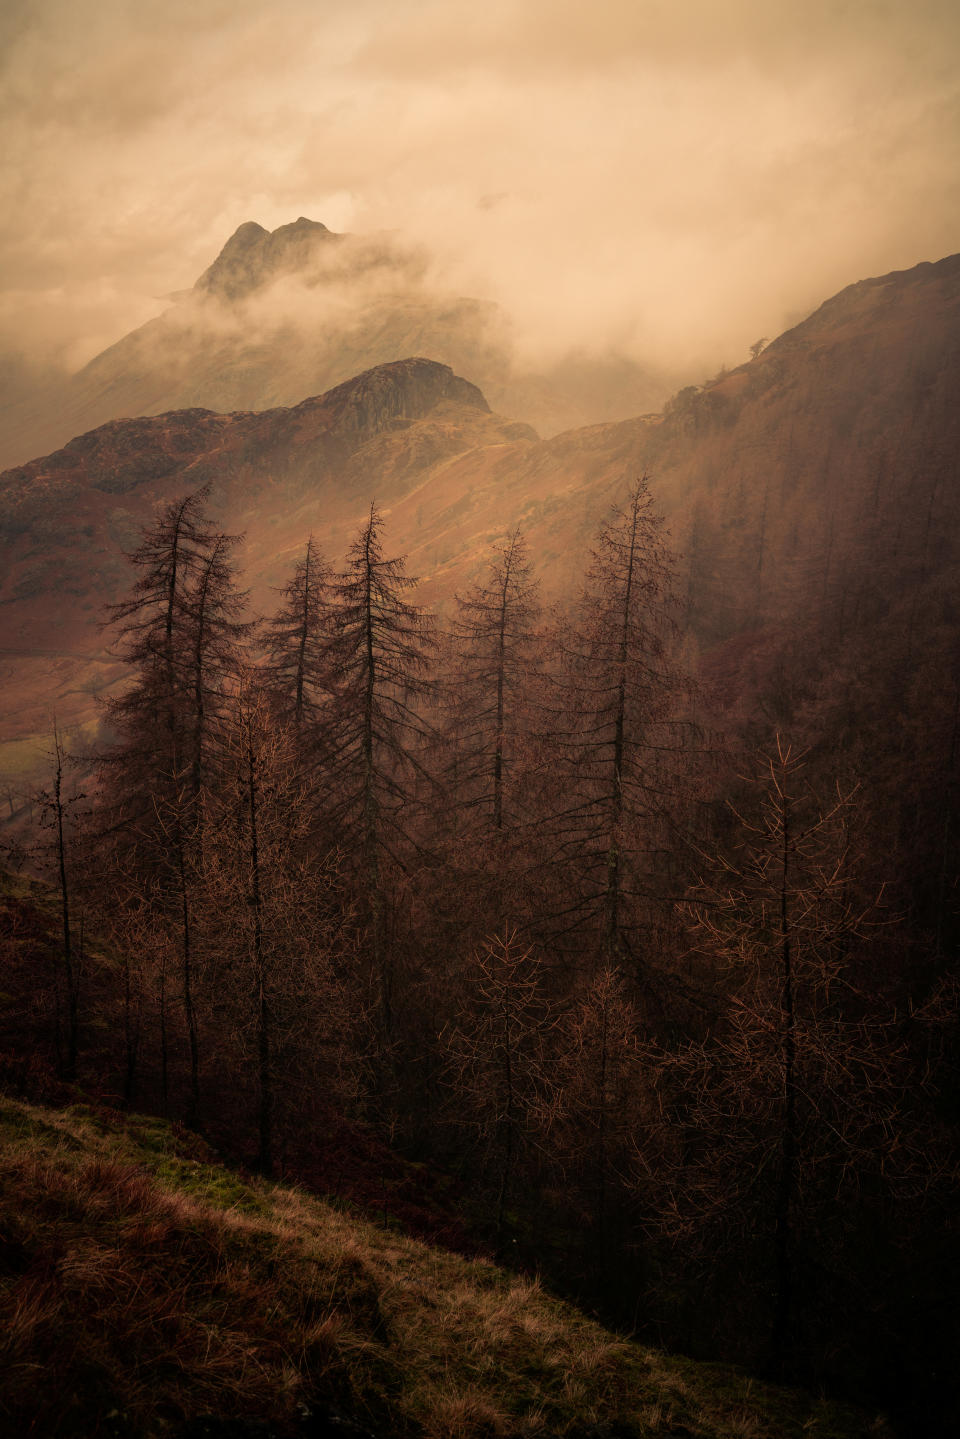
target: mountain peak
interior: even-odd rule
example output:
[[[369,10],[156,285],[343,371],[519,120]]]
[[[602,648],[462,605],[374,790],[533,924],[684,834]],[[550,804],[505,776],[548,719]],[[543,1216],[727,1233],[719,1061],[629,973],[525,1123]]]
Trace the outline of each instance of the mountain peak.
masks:
[[[245,244],[269,233],[265,228],[255,221],[248,221],[241,224],[227,243],[225,249],[238,243]]]
[[[301,217],[270,232],[256,222],[248,221],[240,225],[224,246],[217,258],[197,280],[194,289],[227,302],[242,300],[282,274],[304,270],[326,245],[341,238],[322,223]]]

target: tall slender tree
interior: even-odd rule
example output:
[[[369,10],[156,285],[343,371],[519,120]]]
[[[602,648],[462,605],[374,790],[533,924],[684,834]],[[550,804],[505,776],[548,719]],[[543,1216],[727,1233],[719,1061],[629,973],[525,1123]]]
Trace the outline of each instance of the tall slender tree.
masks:
[[[108,608],[105,624],[113,629],[115,648],[134,676],[133,684],[106,705],[107,718],[123,738],[107,757],[110,772],[135,771],[134,779],[115,783],[114,792],[124,791],[126,801],[149,808],[151,787],[142,783],[144,772],[178,777],[185,767],[190,727],[188,700],[191,687],[191,647],[186,637],[190,597],[218,539],[218,532],[205,510],[207,487],[167,504],[129,558],[138,575],[129,598]]]
[[[552,1149],[563,1167],[567,1192],[576,1207],[593,1262],[609,1287],[615,1267],[623,1264],[623,1236],[619,1225],[630,1190],[629,1180],[652,1090],[643,1068],[639,1039],[640,1015],[630,1000],[628,986],[617,971],[605,967],[580,986],[558,1021],[553,1075],[558,1091],[550,1139]]]
[[[213,728],[224,703],[224,688],[248,628],[239,617],[245,598],[238,592],[229,553],[237,540],[219,530],[205,511],[206,488],[167,504],[130,558],[140,573],[129,599],[111,608],[109,618],[117,627],[118,651],[134,673],[133,684],[107,706],[107,715],[119,737],[103,759],[105,797],[112,810],[112,826],[127,837],[127,845],[114,847],[126,867],[141,873],[145,886],[164,896],[165,917],[179,932],[180,985],[189,1054],[189,1121],[196,1121],[200,1105],[200,1042],[195,990],[197,920],[193,910],[193,892],[203,855],[204,791],[212,765],[210,750]],[[166,974],[164,969],[160,1005],[161,1047],[167,1053]]]
[[[534,946],[522,944],[515,928],[505,925],[502,931],[487,937],[464,966],[460,1009],[444,1037],[447,1045],[446,1079],[456,1107],[457,1122],[472,1134],[472,1148],[482,1164],[477,1176],[489,1188],[498,1250],[504,1247],[512,1205],[524,1189],[535,1188],[534,1171],[556,1090],[548,1057],[549,1038],[557,1017],[544,982],[544,958]]]
[[[569,876],[568,924],[582,934],[591,933],[603,964],[631,968],[635,978],[649,965],[643,953],[643,931],[651,927],[650,909],[657,899],[658,872],[670,861],[669,827],[678,803],[691,688],[679,661],[674,617],[673,561],[663,536],[663,521],[655,513],[645,477],[633,486],[624,507],[615,509],[600,532],[577,615],[559,630],[557,648],[563,658],[556,678],[562,706],[556,750],[562,800],[553,825],[558,858]]]
[[[53,783],[51,791],[41,791],[37,797],[41,812],[41,824],[49,824],[53,831],[53,840],[48,852],[59,898],[62,966],[62,986],[66,1016],[66,1045],[64,1054],[61,1039],[61,986],[59,977],[55,983],[55,1045],[60,1069],[65,1079],[72,1081],[76,1079],[79,1039],[79,1008],[83,963],[82,928],[79,952],[76,944],[75,917],[72,913],[73,886],[71,840],[76,827],[75,806],[84,796],[65,784],[68,758],[62,737],[55,718],[52,731],[53,747],[52,755]]]
[[[345,1030],[361,1031],[362,1016],[345,1017],[345,997],[353,982],[351,945],[335,868],[319,862],[313,849],[306,781],[296,764],[297,736],[292,726],[279,721],[258,672],[248,669],[231,699],[224,735],[223,769],[204,867],[204,940],[221,1000],[221,1055],[240,1080],[250,1074],[255,1101],[258,1166],[266,1173],[274,1167],[284,1114],[298,1113],[299,1124],[321,1096],[328,1102],[342,1093]],[[334,935],[341,977],[334,975]]]
[[[428,728],[422,709],[432,685],[430,670],[436,641],[423,611],[402,598],[414,582],[406,573],[402,558],[385,558],[381,538],[382,519],[372,504],[369,517],[350,549],[346,571],[337,578],[332,590],[335,606],[334,698],[322,725],[321,742],[327,758],[320,786],[320,801],[339,848],[355,860],[361,880],[361,902],[383,1040],[390,1042],[394,1029],[394,964],[387,937],[388,901],[387,872],[396,869],[416,848],[412,819],[421,787],[428,781],[421,754]]]
[[[224,711],[227,689],[236,680],[241,661],[242,647],[253,626],[242,618],[247,596],[238,589],[235,569],[230,554],[237,542],[237,537],[219,533],[214,536],[208,552],[201,560],[194,583],[185,595],[184,639],[188,647],[191,726],[189,753],[189,791],[192,804],[197,811],[197,829],[202,842],[202,794],[210,776],[211,762],[210,750],[218,720]]]
[[[705,1037],[687,1039],[674,1049],[649,1047],[648,1065],[661,1074],[661,1111],[673,1117],[678,1144],[671,1158],[661,1156],[655,1183],[667,1183],[661,1211],[670,1223],[717,1252],[720,1232],[770,1300],[770,1348],[776,1368],[788,1368],[796,1354],[797,1320],[803,1307],[802,1280],[810,1291],[816,1260],[830,1242],[828,1215],[842,1193],[857,1203],[864,1188],[895,1191],[897,1170],[905,1169],[910,1184],[917,1179],[918,1143],[900,1113],[910,1063],[895,1000],[876,989],[883,936],[876,896],[862,895],[857,882],[857,849],[850,841],[857,794],[839,790],[824,804],[805,778],[806,757],[777,736],[776,749],[760,761],[734,848],[711,861],[684,912],[700,962],[712,963],[725,996]]]
[[[456,747],[456,784],[460,804],[478,811],[480,827],[498,837],[519,821],[517,791],[523,741],[529,729],[529,698],[539,666],[539,647],[536,626],[539,618],[538,583],[533,579],[527,544],[517,529],[505,541],[495,547],[486,574],[466,595],[457,597],[458,610],[453,624],[454,664],[450,681],[453,691],[452,715]]]
[[[317,725],[330,698],[331,676],[331,639],[332,613],[330,593],[331,573],[312,534],[289,582],[281,590],[281,605],[265,625],[263,637],[267,658],[265,670],[280,716],[291,721],[298,739]]]
[[[536,909],[534,877],[541,871],[531,860],[531,830],[540,814],[534,802],[537,775],[535,734],[543,690],[538,593],[525,542],[518,530],[494,548],[483,575],[468,593],[457,597],[457,610],[444,641],[446,665],[439,693],[438,749],[432,760],[445,797],[435,820],[439,866],[428,875],[428,904],[438,921],[437,942],[448,949],[462,940],[467,951],[509,916],[519,924]]]

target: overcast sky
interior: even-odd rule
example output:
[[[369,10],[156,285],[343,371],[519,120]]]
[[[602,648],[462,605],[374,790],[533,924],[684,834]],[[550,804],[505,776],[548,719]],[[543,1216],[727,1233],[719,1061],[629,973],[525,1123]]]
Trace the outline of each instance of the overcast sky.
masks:
[[[340,230],[394,229],[430,247],[448,284],[503,303],[531,357],[611,347],[682,368],[740,362],[759,334],[772,336],[848,282],[960,250],[960,7],[952,0],[276,0],[2,0],[0,7],[0,347],[75,366],[159,309],[158,297],[190,285],[241,221],[253,219],[270,228],[305,215]]]

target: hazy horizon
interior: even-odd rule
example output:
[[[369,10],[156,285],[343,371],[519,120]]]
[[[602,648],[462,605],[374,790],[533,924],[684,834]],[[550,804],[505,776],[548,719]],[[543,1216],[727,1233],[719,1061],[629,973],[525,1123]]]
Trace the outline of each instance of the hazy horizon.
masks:
[[[585,11],[570,0],[493,0],[482,8],[433,0],[399,8],[378,0],[335,0],[319,13],[304,0],[283,0],[268,13],[246,0],[136,8],[121,0],[14,0],[0,18],[4,54],[0,325],[0,353],[72,369],[165,307],[165,295],[189,287],[243,220],[274,228],[304,215],[342,231],[388,230],[431,253],[437,286],[503,306],[522,362],[544,365],[572,351],[624,356],[689,374],[743,361],[753,339],[777,334],[847,283],[953,252],[960,218],[960,14],[937,0],[911,5],[854,0],[838,12],[823,0],[777,10],[750,0],[722,7],[599,0]]]

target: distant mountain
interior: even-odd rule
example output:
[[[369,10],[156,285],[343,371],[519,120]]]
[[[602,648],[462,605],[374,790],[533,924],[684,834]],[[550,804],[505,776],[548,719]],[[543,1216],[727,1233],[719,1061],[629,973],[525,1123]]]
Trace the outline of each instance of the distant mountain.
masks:
[[[125,557],[157,502],[211,483],[211,506],[231,529],[249,532],[241,557],[259,600],[271,603],[269,586],[282,583],[307,533],[312,530],[337,559],[374,494],[386,508],[469,448],[504,454],[533,442],[535,431],[492,415],[480,390],[445,367],[429,360],[411,359],[375,369],[291,409],[223,415],[197,409],[110,423],[71,441],[62,451],[0,475],[0,612],[3,634],[0,671],[5,697],[2,738],[14,744],[0,760],[0,769],[20,768],[18,741],[27,740],[27,766],[35,737],[45,735],[54,709],[61,724],[90,723],[94,717],[93,694],[117,677],[98,629],[103,605],[121,595],[131,580]]]
[[[3,662],[8,701],[3,738],[37,736],[55,703],[62,718],[91,719],[93,689],[112,678],[95,625],[101,604],[123,592],[131,577],[123,555],[156,501],[213,482],[212,506],[229,528],[247,533],[242,556],[257,601],[269,603],[311,529],[337,563],[373,496],[385,509],[387,543],[424,579],[417,598],[445,601],[476,572],[491,541],[520,523],[551,593],[576,587],[598,518],[632,478],[645,471],[672,526],[685,618],[727,705],[768,686],[780,656],[801,649],[808,676],[814,655],[854,672],[889,651],[888,673],[907,663],[915,684],[924,653],[960,652],[954,597],[960,590],[960,494],[955,481],[960,432],[960,256],[850,286],[744,366],[675,395],[661,415],[587,427],[539,441],[529,427],[493,416],[480,392],[442,365],[419,359],[382,366],[292,409],[222,415],[196,410],[112,423],[0,478],[0,529],[5,561],[0,601],[8,650]]]
[[[520,416],[547,432],[641,412],[662,404],[677,381],[620,356],[601,358],[572,354],[541,371],[517,364],[508,319],[496,305],[442,291],[430,278],[427,255],[404,247],[392,234],[338,235],[322,224],[302,217],[271,232],[253,222],[242,224],[192,288],[170,297],[171,307],[100,354],[66,382],[28,377],[8,405],[0,401],[0,464],[20,463],[108,420],[198,406],[223,411],[288,406],[326,390],[373,366],[423,354],[473,377],[499,411]]]
[[[346,238],[331,231],[323,224],[300,217],[297,221],[270,232],[255,222],[246,222],[239,227],[212,264],[196,282],[195,290],[228,301],[243,300],[283,275],[300,273],[312,279],[329,259],[338,243]]]

